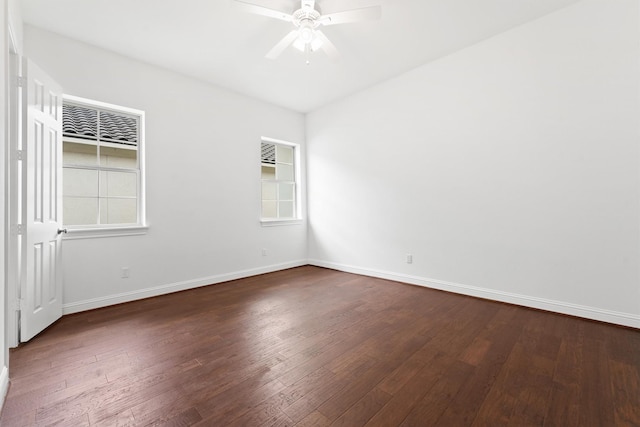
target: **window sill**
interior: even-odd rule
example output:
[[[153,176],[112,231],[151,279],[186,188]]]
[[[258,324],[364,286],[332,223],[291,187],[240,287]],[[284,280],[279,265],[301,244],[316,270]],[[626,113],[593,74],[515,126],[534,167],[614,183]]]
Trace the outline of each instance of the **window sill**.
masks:
[[[96,238],[115,237],[142,235],[146,234],[149,228],[148,226],[127,226],[123,227],[103,228],[87,228],[69,229],[67,233],[62,240],[89,239]]]
[[[276,220],[261,219],[261,224],[263,227],[284,226],[295,225],[299,225],[303,224],[303,220],[301,219]]]

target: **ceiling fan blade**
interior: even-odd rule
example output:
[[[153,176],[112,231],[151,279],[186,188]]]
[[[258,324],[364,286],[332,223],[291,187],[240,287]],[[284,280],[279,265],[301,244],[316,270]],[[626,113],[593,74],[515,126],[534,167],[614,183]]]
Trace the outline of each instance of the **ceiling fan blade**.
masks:
[[[321,16],[319,20],[324,26],[339,24],[356,22],[370,20],[375,20],[381,17],[381,6],[372,6],[363,8],[334,13]]]
[[[266,54],[266,58],[270,59],[274,59],[278,57],[283,51],[297,39],[299,35],[297,30],[293,30],[287,35],[279,42]]]
[[[236,4],[247,12],[260,15],[274,18],[288,22],[293,22],[293,16],[287,13],[273,9],[268,8],[242,0],[234,0]]]
[[[322,42],[321,47],[332,61],[339,61],[340,55],[337,49],[334,44],[330,41],[322,31],[316,29],[315,34]]]

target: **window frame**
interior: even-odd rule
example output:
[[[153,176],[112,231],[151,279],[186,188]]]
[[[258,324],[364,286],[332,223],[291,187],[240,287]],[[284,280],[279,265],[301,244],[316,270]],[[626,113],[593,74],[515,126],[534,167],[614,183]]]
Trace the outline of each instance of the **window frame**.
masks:
[[[145,111],[71,95],[63,94],[63,103],[81,106],[94,109],[137,117],[138,123],[137,158],[137,223],[109,224],[64,225],[68,232],[63,239],[74,239],[136,235],[145,234],[149,228],[146,221],[145,172]],[[100,167],[95,167],[84,165],[69,165],[70,168],[103,171],[118,168]],[[83,141],[87,144],[88,140],[63,135],[61,140],[76,143]],[[96,141],[96,144],[109,147],[113,144],[108,141]],[[64,155],[61,161],[64,170]],[[123,171],[133,170],[124,168]]]
[[[262,169],[262,156],[260,159],[260,194],[259,215],[261,226],[271,226],[294,225],[302,223],[302,201],[301,168],[301,148],[300,144],[273,138],[262,136],[260,140],[260,148],[263,143],[287,146],[293,148],[294,190],[294,218],[264,218],[262,215],[262,205],[263,201],[262,192],[262,185],[263,181],[261,173]]]

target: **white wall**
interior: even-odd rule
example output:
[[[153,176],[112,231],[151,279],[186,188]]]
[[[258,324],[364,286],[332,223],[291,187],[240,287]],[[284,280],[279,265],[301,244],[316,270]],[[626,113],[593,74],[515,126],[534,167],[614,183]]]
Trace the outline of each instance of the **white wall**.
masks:
[[[639,202],[639,13],[637,0],[587,0],[502,34],[307,115],[310,258],[316,264],[605,320],[640,327],[639,232],[640,207]],[[405,254],[413,254],[414,264],[405,264]]]
[[[23,26],[22,15],[21,11],[20,0],[8,0],[4,2],[7,6],[7,19],[10,26],[16,47],[21,54],[23,43]]]
[[[25,26],[25,53],[63,86],[65,93],[146,111],[146,161],[147,217],[150,227],[147,235],[81,240],[64,240],[63,245],[64,267],[64,304],[66,313],[160,293],[306,263],[306,224],[281,227],[260,227],[260,136],[266,136],[298,143],[304,143],[304,116],[270,105],[207,84],[39,29]],[[120,279],[121,267],[130,267],[130,279]],[[262,248],[267,248],[268,256],[262,257]]]

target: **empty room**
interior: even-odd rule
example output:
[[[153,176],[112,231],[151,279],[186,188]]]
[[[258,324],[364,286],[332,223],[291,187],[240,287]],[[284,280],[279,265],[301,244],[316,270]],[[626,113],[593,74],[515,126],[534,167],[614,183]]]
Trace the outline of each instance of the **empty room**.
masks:
[[[0,426],[640,426],[640,1],[636,0],[47,0],[5,0],[0,12],[2,25],[1,205],[0,382]]]

